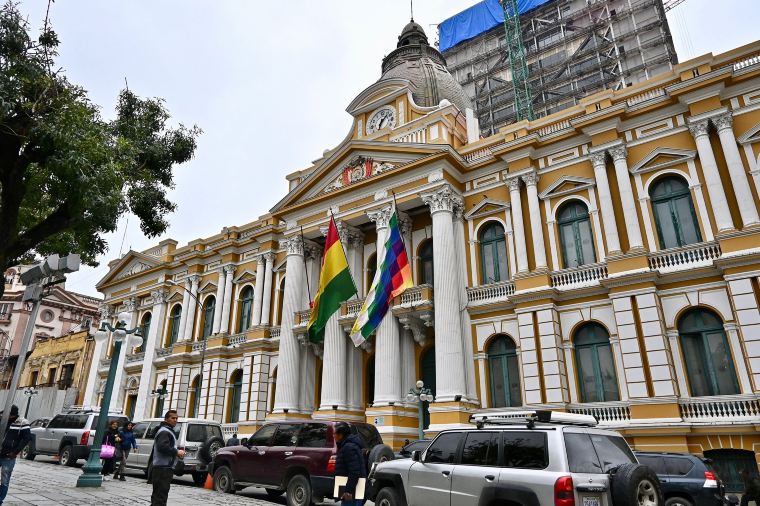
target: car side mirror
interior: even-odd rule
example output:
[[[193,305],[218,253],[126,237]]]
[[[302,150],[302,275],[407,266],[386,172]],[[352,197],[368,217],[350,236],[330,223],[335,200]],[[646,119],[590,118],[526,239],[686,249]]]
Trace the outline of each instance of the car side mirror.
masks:
[[[417,450],[413,450],[411,454],[411,459],[415,462],[420,462],[421,460],[421,451]]]

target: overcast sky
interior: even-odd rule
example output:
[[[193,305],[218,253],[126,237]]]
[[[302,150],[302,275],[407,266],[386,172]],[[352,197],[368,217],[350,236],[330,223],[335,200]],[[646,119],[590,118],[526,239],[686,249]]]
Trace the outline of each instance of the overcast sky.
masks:
[[[107,273],[107,262],[132,248],[140,251],[169,236],[181,244],[219,232],[224,226],[248,223],[268,211],[286,192],[285,174],[304,168],[343,139],[352,125],[345,106],[361,91],[379,78],[382,57],[394,49],[399,33],[410,17],[408,0],[363,1],[343,0],[266,2],[259,0],[57,0],[51,7],[51,21],[61,41],[59,62],[71,81],[89,90],[90,98],[102,107],[104,117],[112,117],[116,96],[127,78],[130,89],[140,95],[164,98],[174,121],[203,128],[194,160],[177,168],[172,198],[179,208],[170,218],[171,225],[164,237],[148,239],[141,234],[136,218],[122,219],[118,232],[107,237],[110,249],[97,268],[84,267],[69,278],[67,289],[98,296],[94,284]],[[687,0],[668,14],[680,60],[709,52],[719,53],[760,38],[760,11],[755,0]],[[415,0],[415,20],[425,28],[432,43],[436,37],[434,25],[475,3],[471,0]],[[35,26],[42,26],[47,0],[22,0],[21,7]]]

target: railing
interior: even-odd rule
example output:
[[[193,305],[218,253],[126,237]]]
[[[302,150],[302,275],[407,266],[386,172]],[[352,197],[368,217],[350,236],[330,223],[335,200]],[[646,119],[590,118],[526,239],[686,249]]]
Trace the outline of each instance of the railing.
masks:
[[[574,404],[568,406],[568,412],[577,414],[590,415],[596,418],[600,425],[620,425],[629,422],[631,418],[629,403],[620,401],[622,402],[604,402],[594,403]]]
[[[666,95],[665,88],[657,88],[634,96],[627,99],[626,102],[628,106],[632,106],[655,98],[661,97]]]
[[[740,61],[733,63],[733,71],[739,70],[760,63],[760,54],[757,54],[750,57],[744,59]]]
[[[541,136],[546,136],[551,134],[571,127],[570,120],[564,120],[559,122],[555,123],[539,128],[537,132]]]
[[[304,325],[310,320],[311,316],[311,309],[307,309],[305,310],[299,311],[295,313],[296,321],[299,322],[298,325]]]
[[[685,422],[693,422],[712,423],[718,421],[723,423],[756,421],[760,415],[760,400],[754,396],[713,396],[679,400],[680,413]]]
[[[426,127],[423,127],[406,133],[390,139],[390,142],[401,142],[422,143],[426,143]]]
[[[99,363],[99,368],[105,368],[109,367],[111,360],[110,358],[105,358],[107,359],[101,359]]]
[[[145,353],[143,352],[139,352],[141,353],[130,354],[125,357],[125,362],[128,363],[136,362],[141,361],[144,359]]]
[[[360,311],[364,302],[364,299],[358,299],[352,300],[346,302],[346,316],[356,316]]]
[[[605,264],[598,263],[598,264],[585,265],[577,267],[554,272],[550,274],[552,286],[556,288],[574,288],[597,285],[600,280],[608,277],[608,272]]]
[[[236,434],[239,432],[239,428],[237,423],[224,423],[226,424],[222,424],[222,431],[225,438],[226,439],[234,434]]]
[[[481,159],[491,157],[492,153],[490,148],[483,148],[464,155],[465,162],[472,162]]]
[[[204,351],[202,350],[206,347],[207,341],[205,340],[201,341],[192,343],[192,345],[191,349],[193,352],[198,351]]]
[[[423,290],[431,287],[428,285],[418,285],[406,290],[401,294],[400,299],[400,305],[412,305],[419,302],[423,301]]]
[[[156,350],[156,357],[164,357],[170,355],[172,352],[172,346],[168,346],[170,347],[160,348]]]
[[[660,273],[683,270],[698,267],[711,266],[713,261],[721,257],[721,252],[719,244],[710,242],[712,243],[701,243],[677,248],[673,248],[650,254],[649,259],[650,268],[662,272]]]
[[[274,326],[270,328],[270,338],[279,338],[281,329],[279,326]]]
[[[467,288],[468,301],[471,303],[485,303],[505,300],[510,296],[514,294],[515,286],[512,281],[504,281],[496,283]]]
[[[240,334],[236,335],[230,337],[228,341],[228,346],[233,346],[245,343],[247,339],[246,337],[247,337],[245,333]]]

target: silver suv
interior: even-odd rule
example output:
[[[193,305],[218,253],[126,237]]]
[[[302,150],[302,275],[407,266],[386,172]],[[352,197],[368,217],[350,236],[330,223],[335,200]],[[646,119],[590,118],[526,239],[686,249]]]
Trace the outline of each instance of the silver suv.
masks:
[[[660,506],[664,504],[656,475],[648,468],[639,464],[623,437],[615,432],[596,428],[594,417],[546,411],[493,413],[472,416],[470,421],[476,423],[476,428],[454,429],[441,432],[424,452],[414,451],[411,459],[385,462],[373,466],[369,476],[369,498],[378,506],[415,506],[432,505],[473,506]]]
[[[24,448],[21,453],[21,457],[32,461],[36,455],[44,455],[59,456],[59,464],[69,466],[74,466],[78,460],[88,458],[91,447],[96,440],[95,432],[99,417],[99,408],[73,407],[55,416],[45,427],[38,426],[31,429],[32,439]],[[114,420],[118,421],[120,428],[128,419],[123,414],[115,413],[109,413],[108,419],[109,423]]]
[[[222,427],[220,423],[215,421],[195,418],[181,418],[174,429],[178,447],[185,450],[184,467],[185,472],[192,475],[195,484],[203,484],[206,480],[208,465],[213,459],[214,455],[224,446]],[[133,430],[138,448],[132,452],[127,460],[127,468],[142,469],[148,475],[152,458],[152,453],[155,435],[163,419],[158,417],[137,422]]]

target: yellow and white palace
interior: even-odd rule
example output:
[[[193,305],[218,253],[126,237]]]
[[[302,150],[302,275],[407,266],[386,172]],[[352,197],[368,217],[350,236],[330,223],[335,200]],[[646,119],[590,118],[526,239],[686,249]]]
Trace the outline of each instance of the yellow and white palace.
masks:
[[[419,378],[436,394],[423,416],[429,434],[466,422],[473,411],[543,408],[596,415],[604,426],[619,429],[638,450],[691,452],[712,457],[727,474],[756,459],[760,446],[760,41],[720,55],[708,54],[677,65],[671,71],[631,87],[594,93],[573,107],[535,121],[514,123],[489,138],[481,138],[471,102],[448,72],[444,58],[429,44],[421,27],[410,22],[399,37],[398,47],[382,61],[382,78],[361,92],[347,108],[353,122],[347,137],[308,168],[288,174],[289,192],[265,215],[248,224],[224,226],[221,233],[180,246],[173,239],[110,262],[110,273],[96,285],[105,296],[104,319],[128,309],[146,334],[143,345],[112,358],[107,343],[96,348],[84,402],[98,403],[110,360],[119,360],[113,406],[140,420],[174,407],[182,417],[206,417],[226,423],[229,432],[251,433],[267,419],[310,418],[365,419],[376,424],[387,442],[396,447],[416,436],[417,408],[406,396]],[[377,266],[376,245],[384,240],[394,193],[416,286],[398,297],[376,334],[360,349],[347,336]],[[316,289],[326,228],[331,211],[335,215],[360,297],[347,302],[329,323],[324,344],[316,347],[304,338],[310,297]]]

